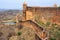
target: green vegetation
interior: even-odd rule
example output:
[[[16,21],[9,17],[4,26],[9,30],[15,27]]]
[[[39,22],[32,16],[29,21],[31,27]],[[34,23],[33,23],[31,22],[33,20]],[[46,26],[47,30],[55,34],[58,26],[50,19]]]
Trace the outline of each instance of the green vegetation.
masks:
[[[18,32],[17,35],[19,36],[23,33],[20,32]]]
[[[60,9],[60,6],[59,7]]]
[[[57,27],[57,24],[52,24],[53,27]]]
[[[60,25],[55,24],[51,24],[50,21],[46,21],[48,22],[45,24],[42,22],[37,18],[36,21],[37,23],[48,30],[50,35],[50,40],[60,40]]]
[[[56,38],[50,38],[50,40],[56,40]]]
[[[50,24],[49,20],[46,24],[46,26],[49,26]]]
[[[45,24],[44,23],[40,21],[36,21],[39,25],[44,26]]]

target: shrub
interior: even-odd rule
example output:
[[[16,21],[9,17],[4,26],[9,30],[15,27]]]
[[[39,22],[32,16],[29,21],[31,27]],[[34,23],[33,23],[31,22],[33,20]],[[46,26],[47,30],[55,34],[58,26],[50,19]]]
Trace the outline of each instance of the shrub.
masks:
[[[50,38],[50,40],[56,40],[56,38]]]
[[[60,9],[60,6],[59,7]]]
[[[60,28],[57,29],[60,31]]]
[[[52,24],[53,27],[56,27],[58,25],[56,24]]]
[[[58,30],[57,37],[60,37],[60,32]]]
[[[23,33],[20,32],[18,32],[17,35],[19,36]]]
[[[49,26],[50,24],[50,22],[48,22],[47,21],[46,26]]]

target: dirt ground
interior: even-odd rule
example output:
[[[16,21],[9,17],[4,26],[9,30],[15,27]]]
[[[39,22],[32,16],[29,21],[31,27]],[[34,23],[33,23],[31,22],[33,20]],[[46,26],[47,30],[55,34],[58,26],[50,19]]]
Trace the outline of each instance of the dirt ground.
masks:
[[[17,26],[13,25],[15,26],[11,25],[13,26],[9,25],[11,26],[7,26],[3,25],[5,26],[0,26],[0,40],[35,40],[35,34],[33,30],[27,27],[23,27]]]

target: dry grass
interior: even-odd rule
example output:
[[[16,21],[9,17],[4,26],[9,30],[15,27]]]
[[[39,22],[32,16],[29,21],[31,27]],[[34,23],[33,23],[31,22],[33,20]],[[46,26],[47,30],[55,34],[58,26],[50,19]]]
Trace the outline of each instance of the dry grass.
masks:
[[[17,27],[13,26],[3,26],[5,27],[0,27],[0,32],[2,32],[2,35],[0,37],[1,40],[6,39],[4,40],[9,40],[7,39],[12,40],[16,40],[14,39],[19,40],[34,40],[35,36],[35,34],[33,30],[29,28],[25,27],[21,28],[23,29],[18,29],[18,25]],[[20,35],[18,35],[18,32],[20,32]]]

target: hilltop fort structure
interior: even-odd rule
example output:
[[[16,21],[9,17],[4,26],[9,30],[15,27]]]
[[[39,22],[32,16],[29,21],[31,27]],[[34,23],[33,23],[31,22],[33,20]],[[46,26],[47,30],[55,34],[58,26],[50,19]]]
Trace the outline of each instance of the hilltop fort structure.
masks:
[[[53,4],[55,5],[52,7],[41,7],[33,6],[29,6],[25,3],[27,2],[24,2],[23,7],[23,15],[25,18],[25,20],[35,20],[37,15],[38,17],[39,15],[39,20],[45,23],[48,21],[52,22],[50,23],[55,23],[60,25],[60,19],[59,21],[60,17],[59,19],[60,13],[60,6],[59,8],[57,4]]]
[[[50,21],[51,23],[55,23],[60,25],[60,19],[59,21],[60,11],[60,7],[56,6],[58,5],[56,4],[55,3],[53,7],[42,7],[30,6],[27,5],[26,2],[24,2],[23,7],[23,13],[24,14],[20,15],[20,19],[19,17],[19,13],[16,17],[16,22],[19,23],[21,23],[19,24],[25,26],[23,27],[28,27],[33,29],[36,34],[37,35],[35,40],[50,40],[48,39],[49,37],[48,32],[46,32],[46,30],[37,24],[36,19],[36,17],[40,19],[39,20],[43,22],[43,23],[47,23],[45,22]]]

